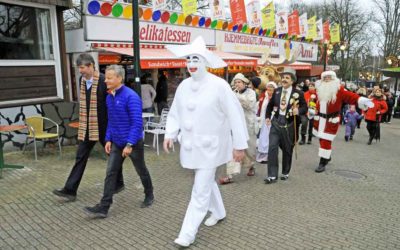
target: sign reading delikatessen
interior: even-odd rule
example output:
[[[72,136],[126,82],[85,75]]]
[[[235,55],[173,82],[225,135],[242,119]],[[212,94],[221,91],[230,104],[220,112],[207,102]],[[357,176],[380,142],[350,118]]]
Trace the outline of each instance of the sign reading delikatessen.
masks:
[[[161,23],[153,22],[140,21],[139,34],[140,42],[163,44],[186,44],[192,42],[197,36],[202,36],[208,46],[216,46],[215,30],[185,26],[170,25]],[[86,29],[85,36],[86,41],[98,41],[121,42],[132,42],[132,24],[131,20],[112,18],[107,18],[87,15],[85,18],[86,23],[85,25]]]
[[[230,32],[217,32],[217,46],[221,51],[233,53],[246,54],[261,55],[268,52],[271,55],[282,55],[285,50],[284,47],[286,41],[281,39],[272,38],[255,36]],[[313,44],[297,42],[292,42],[293,45],[292,48],[298,48],[299,52],[298,61],[317,61],[318,49],[317,45]]]

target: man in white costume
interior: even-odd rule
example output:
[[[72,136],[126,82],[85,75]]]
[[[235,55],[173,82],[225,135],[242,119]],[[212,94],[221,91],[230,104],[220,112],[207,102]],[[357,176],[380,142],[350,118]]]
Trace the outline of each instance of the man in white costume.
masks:
[[[226,63],[207,49],[202,38],[198,37],[189,45],[172,45],[166,47],[178,57],[183,57],[187,59],[187,68],[190,73],[191,77],[182,81],[177,90],[167,119],[166,132],[163,146],[167,154],[172,146],[174,140],[178,139],[181,145],[180,154],[181,167],[195,170],[195,177],[191,197],[179,236],[174,242],[181,246],[186,247],[193,243],[199,227],[209,210],[212,214],[205,222],[205,226],[213,226],[225,218],[226,214],[221,195],[215,177],[217,167],[224,164],[233,159],[239,162],[244,158],[244,151],[248,146],[247,141],[249,137],[247,131],[243,110],[238,100],[225,80],[207,72],[206,67],[217,68],[226,67]]]

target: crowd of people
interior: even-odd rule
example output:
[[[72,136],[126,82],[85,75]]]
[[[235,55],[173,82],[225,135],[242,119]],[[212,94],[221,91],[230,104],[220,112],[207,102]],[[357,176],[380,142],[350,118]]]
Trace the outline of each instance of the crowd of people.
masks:
[[[206,68],[218,68],[226,66],[225,62],[207,49],[202,38],[196,38],[192,44],[167,46],[170,51],[178,57],[186,58],[188,72],[192,75],[179,85],[169,112],[163,146],[167,154],[177,140],[180,144],[180,162],[183,168],[192,169],[195,174],[191,197],[176,244],[186,247],[194,242],[199,227],[209,210],[211,215],[203,223],[207,226],[214,226],[226,217],[226,213],[221,195],[216,180],[216,168],[227,163],[227,172],[219,178],[219,184],[228,184],[234,182],[234,175],[240,173],[241,168],[247,169],[247,176],[254,176],[256,163],[265,164],[268,173],[264,180],[266,184],[273,184],[279,180],[288,181],[292,165],[293,153],[297,158],[297,145],[311,144],[314,136],[320,140],[318,154],[320,161],[314,172],[319,173],[325,171],[327,165],[332,159],[332,142],[335,138],[342,120],[346,126],[345,140],[350,141],[354,139],[356,129],[360,127],[361,119],[366,121],[369,135],[368,144],[380,139],[380,122],[390,123],[395,97],[386,89],[382,89],[378,86],[370,91],[362,87],[354,91],[347,90],[332,71],[323,72],[320,80],[314,82],[307,80],[302,84],[296,85],[298,80],[294,69],[285,66],[280,75],[280,80],[272,81],[262,77],[247,77],[239,72],[230,83],[208,72]],[[161,75],[155,92],[150,76],[142,77],[142,99],[132,90],[123,84],[125,73],[122,67],[115,65],[108,66],[104,75],[96,71],[94,59],[89,54],[81,54],[76,62],[82,76],[80,80],[80,107],[79,111],[80,123],[78,132],[79,144],[75,163],[63,188],[54,190],[53,194],[74,202],[91,151],[96,143],[100,141],[109,157],[104,184],[103,197],[97,205],[83,208],[91,217],[106,218],[113,200],[113,195],[123,190],[125,186],[122,173],[122,166],[125,158],[130,157],[143,186],[145,196],[141,206],[143,208],[151,206],[154,200],[152,180],[144,160],[142,112],[154,112],[154,101],[160,108],[166,105],[167,90],[166,81]],[[282,150],[282,166],[279,172],[278,150]],[[231,166],[240,166],[232,171]]]

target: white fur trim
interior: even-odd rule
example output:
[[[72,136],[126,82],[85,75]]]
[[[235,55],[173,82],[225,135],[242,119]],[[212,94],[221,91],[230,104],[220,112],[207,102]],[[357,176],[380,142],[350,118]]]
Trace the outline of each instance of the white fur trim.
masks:
[[[324,132],[326,125],[326,119],[322,117],[320,117],[319,122],[318,131],[317,131],[313,134],[322,139],[333,141],[336,136],[336,134],[332,134],[326,133]]]
[[[320,117],[317,115],[316,115],[313,117],[315,118],[313,119],[318,121]]]
[[[326,71],[321,74],[321,79],[322,79],[326,76],[332,76],[332,79],[336,79],[336,73],[333,71]]]
[[[331,157],[332,150],[330,150],[319,148],[319,151],[318,156],[323,158],[328,159]]]
[[[332,118],[331,122],[336,124],[337,123],[341,120],[340,119],[339,117],[336,117]]]

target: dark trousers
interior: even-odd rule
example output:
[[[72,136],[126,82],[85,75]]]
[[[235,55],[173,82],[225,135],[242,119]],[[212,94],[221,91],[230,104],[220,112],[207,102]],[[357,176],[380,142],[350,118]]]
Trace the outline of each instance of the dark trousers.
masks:
[[[75,163],[67,180],[65,184],[64,189],[72,194],[76,195],[77,191],[83,175],[89,157],[92,150],[96,143],[96,141],[90,141],[85,139],[84,141],[80,141],[77,151],[76,155],[76,159]],[[122,172],[121,170],[118,174],[117,188],[124,185]],[[105,144],[101,143],[103,146]]]
[[[111,205],[113,201],[112,199],[114,194],[117,180],[118,176],[118,173],[122,170],[122,166],[125,159],[122,155],[123,147],[122,149],[118,147],[113,143],[108,163],[106,177],[105,179],[103,196],[100,204],[108,209]],[[144,160],[144,156],[143,141],[140,141],[133,147],[132,152],[129,156],[130,160],[131,159],[136,171],[140,178],[144,188],[144,192],[146,196],[153,195],[153,188],[151,178],[149,172],[147,168]]]
[[[375,121],[366,120],[367,124],[367,128],[370,138],[372,139],[377,138],[375,139],[380,139],[380,129],[379,124]]]
[[[279,161],[278,162],[279,147],[282,151],[282,174],[286,175],[289,174],[291,168],[293,148],[294,144],[294,128],[293,123],[286,128],[281,126],[276,122],[272,120],[272,124],[269,137],[268,162],[268,177],[278,177]]]
[[[314,119],[309,119],[308,122],[308,134],[309,138],[312,138],[313,134],[312,135],[313,127]]]
[[[389,109],[388,110],[384,115],[383,113],[382,121],[385,122],[390,122],[391,120],[393,110]]]
[[[307,130],[308,120],[309,122],[307,115],[300,115],[301,125],[301,129],[300,134],[305,136],[307,134]]]

